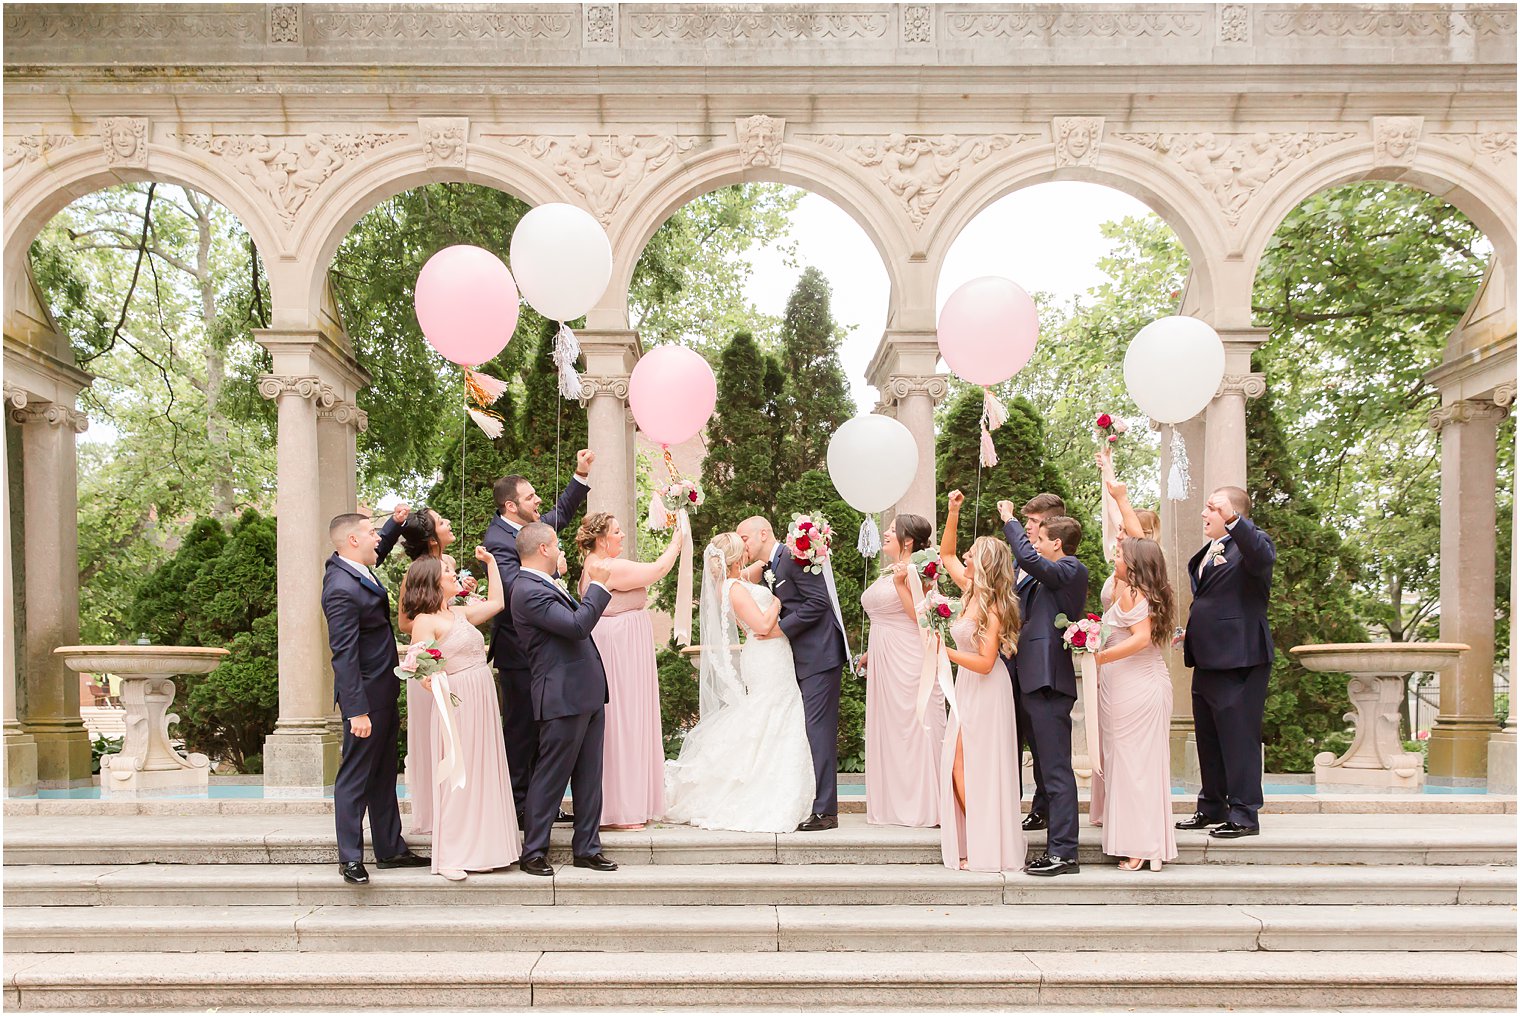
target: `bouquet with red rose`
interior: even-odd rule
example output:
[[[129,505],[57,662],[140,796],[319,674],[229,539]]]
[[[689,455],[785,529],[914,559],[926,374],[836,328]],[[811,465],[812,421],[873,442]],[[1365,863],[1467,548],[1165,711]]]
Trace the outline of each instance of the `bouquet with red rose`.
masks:
[[[819,513],[805,514],[793,514],[785,543],[795,562],[807,572],[814,574],[822,574],[831,548],[832,529],[827,519]]]
[[[918,611],[918,622],[920,627],[937,635],[943,644],[948,640],[951,625],[959,619],[962,609],[962,600],[946,598],[937,588],[931,588],[920,603]]]
[[[921,551],[915,551],[911,556],[912,565],[919,575],[925,587],[937,590],[942,572],[942,567],[940,553],[938,547],[931,547]]]
[[[682,476],[677,476],[657,488],[656,493],[667,513],[673,514],[683,509],[693,509],[703,504],[705,500],[705,494],[695,480]]]
[[[1056,616],[1054,626],[1063,631],[1063,641],[1068,649],[1076,653],[1088,653],[1095,654],[1102,648],[1102,644],[1107,633],[1107,626],[1103,624],[1099,615],[1089,613],[1084,618],[1074,621],[1068,619],[1063,613]]]
[[[465,606],[482,602],[487,598],[477,590],[484,588],[477,583],[474,591],[466,591],[464,585],[472,576],[468,570],[462,570],[456,575],[461,587],[452,600],[450,605]]]
[[[445,658],[434,641],[421,642],[406,646],[400,662],[394,670],[395,675],[404,679],[423,679],[445,671]],[[449,699],[454,706],[458,706],[460,701],[457,695],[449,691]]]
[[[1099,415],[1095,422],[1095,429],[1100,439],[1110,444],[1117,443],[1119,436],[1128,431],[1128,424],[1123,420],[1115,417],[1105,412]]]

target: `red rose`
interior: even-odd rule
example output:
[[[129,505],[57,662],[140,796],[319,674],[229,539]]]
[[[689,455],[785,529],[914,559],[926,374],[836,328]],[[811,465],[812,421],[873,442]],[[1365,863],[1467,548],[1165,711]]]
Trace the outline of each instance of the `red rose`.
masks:
[[[696,491],[691,491],[689,494],[689,500],[692,502],[696,502],[698,499],[698,495]]]
[[[925,577],[933,579],[937,574],[937,562],[930,562],[925,566],[924,573]]]
[[[441,659],[442,655],[440,651],[436,649],[429,649],[425,652],[433,659]]]
[[[1113,421],[1110,414],[1104,413],[1097,418],[1096,425],[1098,428],[1105,429],[1111,427]]]
[[[806,551],[810,549],[811,545],[810,538],[805,535],[802,535],[796,538],[795,545],[799,551]]]
[[[799,532],[805,533],[814,527],[810,521],[802,521],[798,526]]]
[[[1092,613],[1087,613],[1087,619],[1095,621],[1099,621],[1102,619],[1099,615]]]
[[[1108,443],[1116,443],[1118,439],[1118,434],[1108,436]]]
[[[1085,647],[1087,642],[1087,634],[1081,631],[1077,631],[1072,635],[1071,644],[1075,647]]]
[[[942,618],[949,618],[951,615],[951,609],[948,603],[941,603],[936,606],[936,613]]]

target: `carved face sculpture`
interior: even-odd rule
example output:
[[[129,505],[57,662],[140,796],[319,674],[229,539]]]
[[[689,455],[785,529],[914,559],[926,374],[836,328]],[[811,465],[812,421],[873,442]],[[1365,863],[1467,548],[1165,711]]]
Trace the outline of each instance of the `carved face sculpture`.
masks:
[[[1086,122],[1079,122],[1068,127],[1066,138],[1066,147],[1068,155],[1075,160],[1081,160],[1090,150],[1092,143],[1092,126]]]
[[[438,160],[447,160],[451,158],[459,147],[461,140],[458,130],[452,127],[436,132],[429,141]]]
[[[132,125],[124,121],[119,121],[112,125],[109,136],[110,145],[117,156],[121,158],[129,158],[135,154],[138,146],[138,139],[137,134]]]
[[[574,136],[570,144],[570,148],[573,154],[582,158],[588,157],[592,151],[592,142],[589,136],[584,134]]]
[[[1390,158],[1401,159],[1407,156],[1413,148],[1417,139],[1417,130],[1411,125],[1402,125],[1388,129],[1385,138],[1385,151]]]

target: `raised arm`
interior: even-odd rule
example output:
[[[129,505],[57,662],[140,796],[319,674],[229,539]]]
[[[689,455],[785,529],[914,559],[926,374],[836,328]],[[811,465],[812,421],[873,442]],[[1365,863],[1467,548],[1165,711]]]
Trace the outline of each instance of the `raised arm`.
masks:
[[[554,509],[542,515],[539,520],[549,525],[557,531],[562,531],[569,523],[584,503],[589,492],[589,470],[594,459],[593,452],[582,448],[577,454],[577,462],[576,471],[560,496]]]
[[[1248,572],[1260,576],[1270,576],[1276,557],[1275,545],[1268,535],[1260,529],[1248,518],[1242,516],[1229,526],[1230,535],[1241,551],[1242,564]]]
[[[999,618],[994,614],[987,619],[986,630],[976,642],[974,652],[968,652],[952,647],[946,647],[946,652],[950,662],[961,668],[980,675],[990,674],[999,657],[999,650],[1001,635],[1001,624]]]
[[[673,536],[668,546],[654,562],[640,562],[621,559],[609,559],[610,575],[608,586],[612,591],[625,591],[649,587],[669,574],[679,557],[682,541],[686,531],[682,524],[673,528]]]
[[[478,625],[495,616],[503,610],[505,605],[504,591],[499,568],[496,560],[484,546],[477,546],[475,553],[476,559],[482,562],[488,570],[490,577],[485,601],[466,604],[465,617],[472,625]]]
[[[401,528],[409,513],[409,506],[405,503],[400,503],[394,508],[392,513],[380,530],[380,538],[376,548],[376,565],[383,563],[398,541]]]
[[[1036,551],[1029,540],[1022,524],[1017,518],[1010,515],[1005,520],[1004,533],[1019,566],[1043,585],[1058,590],[1069,578],[1077,564],[1077,558],[1068,556],[1056,561],[1047,560]]]
[[[964,564],[959,557],[956,545],[960,510],[964,500],[964,494],[958,490],[952,490],[947,497],[947,517],[943,528],[940,547],[941,563],[953,583],[964,592],[969,585]]]
[[[1129,538],[1144,538],[1144,530],[1127,495],[1127,486],[1117,480],[1113,467],[1111,450],[1105,449],[1097,454],[1097,459],[1102,475],[1102,480],[1105,490],[1117,505],[1122,521],[1122,529]]]
[[[585,597],[573,609],[569,602],[535,579],[520,580],[519,587],[514,589],[514,619],[520,623],[527,622],[560,637],[570,639],[584,639],[589,637],[610,600],[610,592],[598,583],[588,587]]]

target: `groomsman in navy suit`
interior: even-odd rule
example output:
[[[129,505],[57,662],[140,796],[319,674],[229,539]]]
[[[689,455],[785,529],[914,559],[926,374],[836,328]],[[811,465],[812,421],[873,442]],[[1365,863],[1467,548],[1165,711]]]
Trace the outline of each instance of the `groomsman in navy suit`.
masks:
[[[517,632],[531,667],[531,703],[536,723],[538,757],[528,788],[522,870],[533,875],[553,876],[553,869],[547,858],[551,831],[567,782],[574,802],[573,862],[575,866],[610,872],[618,866],[603,854],[598,833],[602,812],[603,741],[608,688],[603,663],[591,633],[610,601],[610,567],[605,561],[585,566],[590,583],[583,600],[577,601],[552,574],[560,555],[554,529],[542,522],[525,525],[516,536],[521,569],[512,591],[512,608]]]
[[[1193,713],[1202,787],[1194,816],[1176,824],[1178,829],[1200,829],[1213,826],[1210,836],[1225,839],[1259,834],[1258,812],[1263,801],[1261,761],[1263,712],[1275,653],[1267,613],[1276,551],[1272,539],[1250,521],[1250,500],[1246,490],[1231,486],[1213,491],[1202,512],[1205,534],[1211,541],[1188,561],[1193,600],[1184,639],[1184,663],[1193,669]]]
[[[530,778],[538,755],[536,727],[531,697],[531,679],[528,660],[514,622],[512,593],[521,566],[516,541],[522,527],[541,521],[556,531],[564,531],[584,503],[589,491],[589,473],[595,454],[585,449],[578,451],[576,470],[552,511],[540,515],[541,498],[529,481],[515,474],[496,481],[493,492],[498,514],[490,521],[482,542],[495,559],[503,586],[505,607],[494,620],[487,659],[497,667],[506,750],[516,813],[522,826]]]
[[[1082,538],[1080,523],[1066,515],[1047,516],[1031,537],[1014,515],[1012,502],[1000,501],[998,505],[1006,536],[1022,576],[1018,586],[1022,619],[1017,652],[1010,663],[1029,728],[1028,734],[1039,762],[1049,809],[1046,852],[1025,867],[1026,874],[1048,876],[1078,872],[1078,803],[1075,777],[1071,763],[1071,713],[1077,698],[1074,663],[1054,620],[1060,614],[1076,619],[1084,616],[1090,573],[1074,555]]]
[[[403,505],[379,534],[374,531],[368,515],[342,514],[330,521],[329,535],[335,551],[326,562],[321,601],[327,623],[334,677],[334,695],[344,720],[343,754],[333,790],[340,873],[347,883],[363,885],[370,880],[363,863],[363,819],[367,810],[378,868],[425,866],[430,860],[411,853],[402,837],[397,792],[400,682],[394,671],[398,663],[389,596],[372,569],[393,547],[406,512]]]

